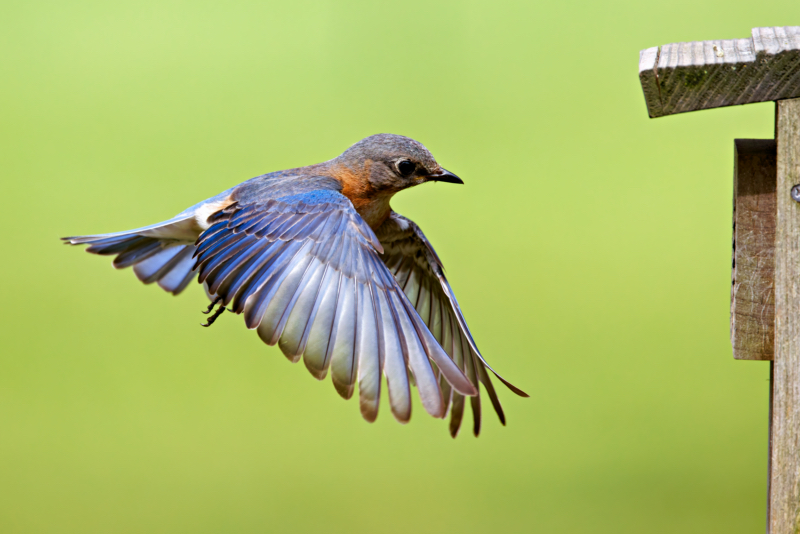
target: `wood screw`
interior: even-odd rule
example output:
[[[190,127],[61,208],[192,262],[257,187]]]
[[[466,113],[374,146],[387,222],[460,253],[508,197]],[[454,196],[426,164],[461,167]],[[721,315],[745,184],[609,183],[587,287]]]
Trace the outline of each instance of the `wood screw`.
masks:
[[[790,193],[792,199],[796,201],[796,202],[800,202],[800,184],[793,186]]]

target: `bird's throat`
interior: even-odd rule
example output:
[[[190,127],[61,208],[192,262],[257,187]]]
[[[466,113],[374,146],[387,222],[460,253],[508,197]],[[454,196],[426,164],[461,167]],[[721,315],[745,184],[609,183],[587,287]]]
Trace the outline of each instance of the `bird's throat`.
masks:
[[[353,198],[349,197],[356,210],[365,222],[374,230],[381,226],[389,216],[391,212],[390,201],[391,195],[381,195],[372,199],[358,198]]]
[[[369,166],[357,174],[347,167],[341,166],[334,169],[333,175],[342,185],[342,194],[350,200],[358,213],[374,231],[383,224],[391,213],[390,200],[395,191],[377,191],[366,177],[369,176]]]

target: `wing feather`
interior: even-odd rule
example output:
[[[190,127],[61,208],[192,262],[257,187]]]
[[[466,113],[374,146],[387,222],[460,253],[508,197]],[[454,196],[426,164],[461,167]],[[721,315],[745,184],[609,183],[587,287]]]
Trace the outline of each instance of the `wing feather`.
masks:
[[[329,341],[336,334],[333,328],[333,321],[336,314],[342,274],[327,266],[311,311],[292,355],[302,355],[305,365],[312,375],[321,380],[325,378],[330,363],[329,354],[327,350]],[[312,340],[313,332],[318,333]],[[291,342],[287,342],[287,346],[292,347]],[[291,329],[288,335],[292,336]]]
[[[358,364],[358,383],[360,407],[362,415],[367,421],[374,421],[377,415],[379,405],[382,365],[382,355],[383,349],[380,310],[376,308],[371,283],[357,284],[359,304],[358,323],[358,342],[356,356]]]
[[[337,391],[343,398],[348,399],[352,397],[357,371],[357,352],[359,329],[358,313],[359,309],[359,295],[356,282],[351,278],[347,277],[342,274],[340,291],[339,292],[332,331],[334,335],[326,342],[326,351],[325,360],[330,362],[332,381]],[[309,343],[315,337],[313,331]]]
[[[279,341],[279,345],[285,356],[296,362],[303,355],[310,330],[322,300],[321,295],[326,285],[329,281],[329,265],[323,265],[317,260],[320,267],[315,271],[313,279],[309,278],[299,292],[298,296],[289,316],[286,321],[286,325]]]
[[[246,286],[237,294],[233,301],[233,312],[242,313],[247,305],[249,311],[245,313],[245,321],[248,328],[252,329],[257,327],[261,320],[265,308],[277,287],[274,281],[282,281],[286,274],[286,267],[294,261],[303,247],[308,247],[308,243],[296,242],[290,242],[284,247],[274,243],[267,250],[268,261],[255,273],[249,279]]]
[[[487,371],[491,372],[517,395],[524,396],[528,395],[507,381],[493,370],[484,359],[477,347],[450,285],[445,276],[441,262],[427,239],[415,223],[393,212],[376,233],[385,251],[382,260],[418,314],[417,318],[425,324],[429,333],[446,354],[446,359],[431,357],[439,373],[439,385],[443,402],[442,417],[450,410],[450,431],[453,436],[457,435],[463,417],[465,389],[459,389],[457,382],[448,377],[448,371],[458,370],[460,375],[467,374],[469,384],[476,390],[481,382],[501,423],[505,424],[505,416]],[[473,414],[473,431],[477,436],[481,427],[481,405],[479,395],[473,395],[470,401]]]
[[[408,346],[404,331],[391,300],[391,291],[387,291],[375,285],[374,292],[380,311],[380,316],[382,320],[382,331],[384,335],[384,373],[387,379],[388,396],[392,413],[399,422],[404,423],[409,421],[411,414],[411,401],[407,363],[405,357],[408,353]]]
[[[258,331],[259,335],[263,341],[269,345],[275,345],[281,336],[297,301],[302,293],[315,278],[318,280],[317,274],[321,275],[322,271],[320,262],[311,256],[307,256],[297,261],[282,283],[276,282],[279,286],[264,312]],[[299,358],[292,358],[293,362],[299,361]]]
[[[492,404],[494,409],[503,425],[507,424],[506,423],[504,412],[493,384],[488,373],[486,371],[485,367],[481,365],[476,365],[479,375],[479,379],[484,386]]]
[[[462,332],[460,338],[467,375],[472,383],[476,385],[479,385],[476,368],[476,359],[466,343],[465,337]],[[469,397],[473,415],[473,432],[476,437],[480,434],[481,422],[481,410],[480,395]]]
[[[269,329],[277,328],[275,311],[293,292],[293,285],[298,284],[312,258],[307,253],[312,246],[309,242],[305,242],[292,254],[279,255],[274,262],[262,272],[255,285],[256,289],[246,300],[244,311],[245,323],[248,328],[253,329],[257,328],[264,320],[268,306],[274,304],[271,315],[267,319]],[[279,298],[275,298],[282,288]]]
[[[433,417],[442,417],[446,406],[443,402],[442,395],[422,338],[418,324],[415,324],[413,317],[414,311],[409,310],[409,306],[398,292],[392,290],[391,295],[393,307],[397,312],[398,319],[405,337],[408,357],[408,363],[416,383],[423,406]]]
[[[255,258],[266,248],[267,244],[254,238],[251,239],[243,238],[240,244],[231,248],[224,254],[201,267],[202,279],[198,278],[200,282],[206,282],[212,294],[216,294],[221,285],[227,281],[229,276],[246,263],[252,266],[251,260]]]

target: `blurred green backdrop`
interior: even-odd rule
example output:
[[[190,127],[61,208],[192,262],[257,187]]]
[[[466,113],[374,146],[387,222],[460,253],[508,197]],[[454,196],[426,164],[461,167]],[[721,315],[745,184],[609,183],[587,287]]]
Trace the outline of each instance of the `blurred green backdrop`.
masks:
[[[1,0],[0,13],[0,117],[4,303],[0,308],[0,529],[3,533],[498,532],[696,533],[761,531],[765,518],[768,364],[733,361],[728,336],[733,138],[772,137],[773,104],[759,104],[649,120],[636,76],[639,49],[676,41],[747,37],[751,27],[798,24],[797,2],[671,2],[541,2],[151,1],[130,2]],[[397,425],[384,405],[374,426],[361,421],[356,401],[347,402],[245,329],[240,318],[226,315],[211,330],[198,327],[206,298],[196,284],[177,299],[111,268],[108,261],[59,244],[58,236],[121,230],[158,221],[254,175],[329,159],[362,137],[379,132],[406,134],[425,143],[443,165],[465,178],[465,187],[424,186],[397,196],[394,208],[420,223],[439,251],[482,351],[501,373],[531,393],[531,400],[501,392],[510,423],[503,429],[489,413],[479,440],[464,432],[454,442],[443,424],[417,408],[409,426]]]

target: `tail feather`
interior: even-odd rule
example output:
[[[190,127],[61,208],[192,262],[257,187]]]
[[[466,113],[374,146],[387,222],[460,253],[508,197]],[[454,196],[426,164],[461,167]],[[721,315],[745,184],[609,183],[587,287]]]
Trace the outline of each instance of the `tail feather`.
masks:
[[[119,269],[129,267],[144,261],[161,252],[165,249],[165,245],[157,239],[146,238],[149,240],[134,248],[128,249],[117,255],[113,262],[114,267]]]
[[[153,256],[135,264],[133,267],[134,272],[138,279],[145,284],[149,284],[160,280],[175,264],[176,259],[179,261],[178,255],[186,250],[184,246],[174,246],[163,249]]]
[[[181,293],[195,276],[193,255],[196,248],[193,244],[167,239],[142,235],[132,231],[131,232],[107,235],[81,236],[62,238],[67,244],[78,245],[89,245],[86,251],[95,254],[116,256],[113,262],[114,267],[120,269],[132,266],[135,274],[139,280],[146,284],[157,282],[162,289],[175,295]]]
[[[174,267],[168,272],[158,281],[158,285],[167,292],[177,295],[183,291],[192,280],[196,278],[196,273],[193,269],[194,261],[192,257],[194,246],[186,246],[185,254],[180,255],[184,257],[179,264]]]
[[[104,255],[116,255],[128,251],[135,250],[141,247],[156,241],[155,239],[136,235],[126,237],[106,238],[85,241],[71,240],[70,244],[89,244],[87,251],[95,254]]]

